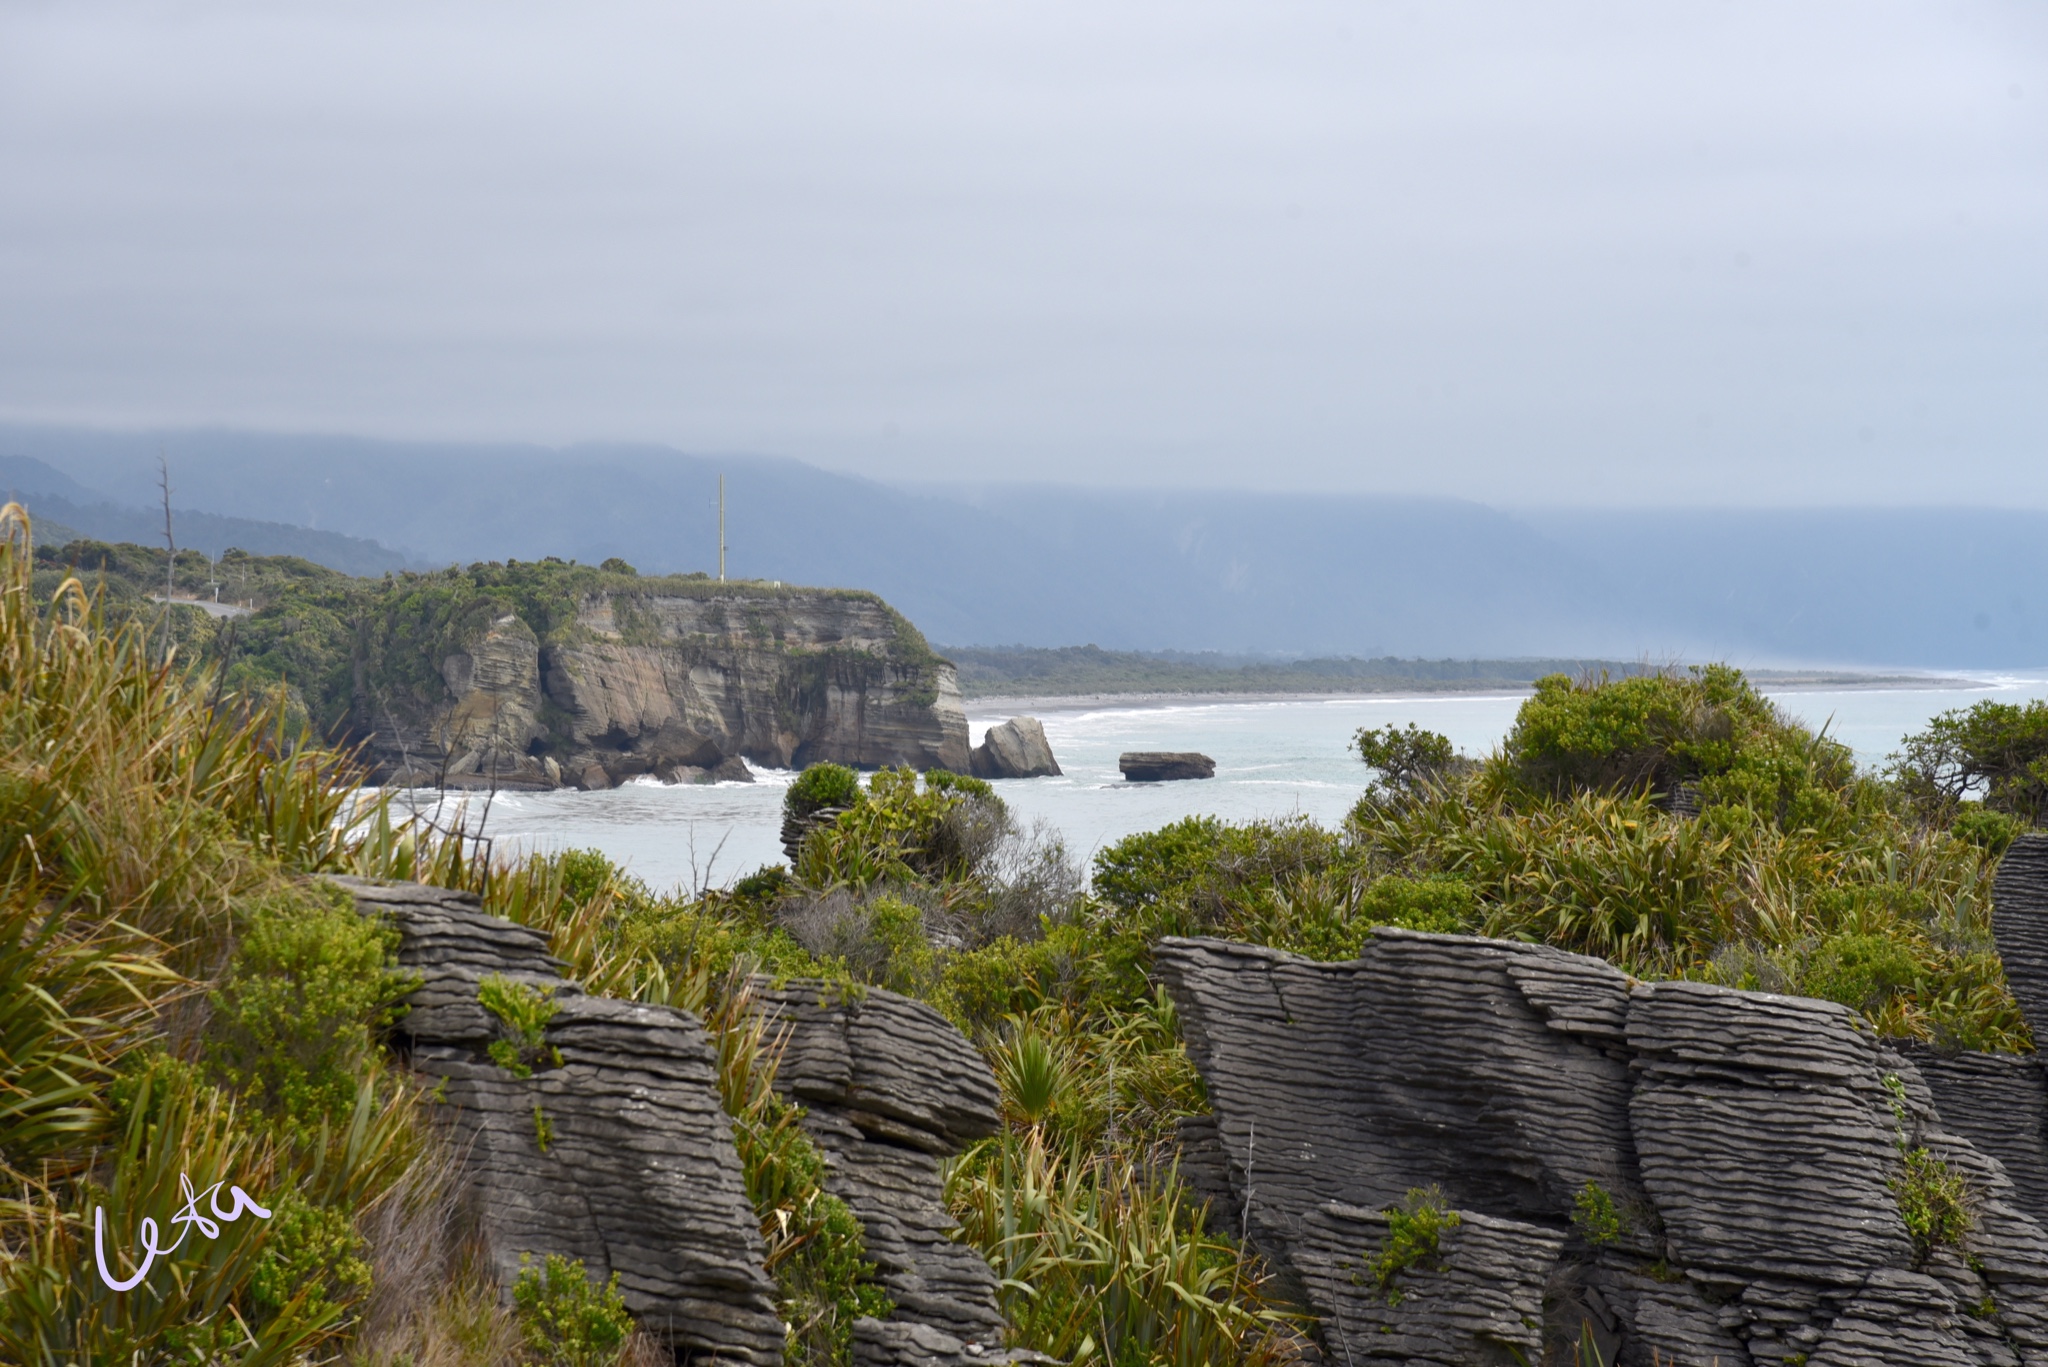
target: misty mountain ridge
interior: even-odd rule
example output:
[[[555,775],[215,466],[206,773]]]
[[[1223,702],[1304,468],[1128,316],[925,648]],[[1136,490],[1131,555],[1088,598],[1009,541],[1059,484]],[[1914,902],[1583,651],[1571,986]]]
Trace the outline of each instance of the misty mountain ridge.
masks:
[[[81,537],[108,542],[126,542],[163,547],[163,509],[126,503],[84,485],[46,463],[31,457],[0,454],[0,497],[25,504],[36,524],[38,544]],[[295,555],[353,575],[377,575],[392,569],[423,568],[407,556],[373,541],[276,521],[227,516],[172,505],[172,530],[181,549],[194,549],[215,557],[232,547],[260,555]]]
[[[2048,581],[2048,512],[1976,508],[1739,510],[1575,509],[1513,512],[1449,498],[1061,487],[900,488],[771,456],[698,456],[659,446],[396,442],[352,437],[181,431],[145,434],[0,424],[0,450],[38,462],[76,487],[42,497],[52,518],[73,525],[81,492],[143,512],[153,499],[160,449],[177,497],[206,513],[179,513],[179,543],[203,546],[202,520],[336,539],[324,550],[288,550],[354,573],[479,560],[622,557],[649,574],[717,570],[717,479],[727,476],[728,574],[876,590],[938,642],[1233,653],[1267,657],[1567,657],[1998,670],[2048,665],[2048,610],[2032,587]],[[125,539],[161,541],[161,513],[153,526]]]

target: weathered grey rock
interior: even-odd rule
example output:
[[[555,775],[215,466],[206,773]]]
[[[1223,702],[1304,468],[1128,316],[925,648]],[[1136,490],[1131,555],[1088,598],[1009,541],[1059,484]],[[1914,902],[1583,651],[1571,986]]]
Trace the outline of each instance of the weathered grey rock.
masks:
[[[1216,764],[1209,756],[1195,752],[1124,752],[1119,759],[1119,768],[1126,780],[1137,782],[1171,781],[1214,778]]]
[[[842,806],[825,806],[801,815],[785,811],[780,834],[782,847],[791,866],[795,865],[804,842],[812,830],[831,825],[847,809]]]
[[[941,1161],[999,1128],[998,1091],[986,1062],[958,1030],[926,1004],[875,988],[854,999],[828,984],[797,979],[778,989],[762,983],[757,1001],[773,1036],[786,1039],[775,1086],[806,1106],[804,1125],[827,1158],[826,1190],[842,1198],[862,1221],[870,1258],[896,1308],[891,1317],[856,1334],[856,1361],[865,1364],[1001,1361],[1003,1323],[995,1301],[996,1274],[977,1252],[951,1238],[957,1226],[944,1206]]]
[[[2024,1208],[2030,1199],[1990,1146],[1973,1144],[1965,1126],[1989,1131],[2005,1095],[2020,1123],[1996,1138],[2030,1182],[2043,1164],[2028,1066],[2008,1059],[1935,1060],[1936,1087],[1915,1066],[1927,1051],[1890,1048],[1839,1005],[1681,982],[1634,984],[1605,963],[1534,946],[1381,929],[1358,960],[1330,965],[1221,941],[1162,940],[1155,961],[1180,1009],[1187,1050],[1206,1081],[1214,1120],[1183,1125],[1184,1171],[1198,1174],[1222,1156],[1233,1209],[1248,1211],[1248,1235],[1317,1312],[1331,1361],[1487,1362],[1512,1348],[1544,1363],[1576,1362],[1582,1343],[1615,1367],[1662,1363],[1755,1367],[1794,1363],[2048,1363],[2048,1233]],[[1410,1189],[1436,1186],[1474,1234],[1467,1250],[1445,1260],[1436,1299],[1390,1306],[1345,1280],[1342,1259],[1375,1254],[1387,1211]],[[1965,1249],[1919,1258],[1899,1212],[1901,1153],[1922,1148],[1968,1183],[1976,1222]],[[1608,1194],[1625,1223],[1618,1239],[1595,1246],[1571,1217],[1590,1183]],[[1533,1294],[1541,1302],[1541,1354],[1511,1336]],[[1963,1121],[1950,1123],[1935,1098],[1945,1090]]]
[[[733,584],[700,593],[607,591],[584,599],[567,629],[543,644],[518,617],[501,617],[464,650],[435,662],[441,685],[400,697],[366,687],[355,700],[349,723],[380,779],[455,786],[553,786],[543,753],[557,760],[557,772],[583,788],[595,788],[678,768],[713,769],[737,755],[779,769],[828,760],[864,768],[897,765],[967,772],[968,732],[954,667],[935,656],[903,619],[873,594]]]
[[[2037,1042],[2048,1038],[2048,831],[2030,831],[2017,838],[2001,860],[1993,883],[1993,929],[2009,986]]]
[[[416,1070],[446,1080],[442,1090],[466,1161],[466,1196],[493,1269],[508,1294],[524,1254],[579,1258],[594,1279],[617,1271],[628,1308],[644,1328],[692,1362],[779,1364],[783,1334],[728,1120],[719,1101],[714,1050],[696,1019],[674,1009],[590,997],[562,979],[542,933],[485,915],[473,896],[410,884],[381,884],[338,878],[365,912],[389,916],[401,932],[399,963],[422,977],[401,1025]],[[525,1079],[489,1059],[501,1023],[477,1001],[479,982],[494,973],[547,994],[558,1007],[544,1034],[561,1063],[542,1058]]]
[[[1625,1020],[1627,979],[1605,963],[1537,946],[1384,930],[1356,962],[1325,964],[1238,943],[1167,939],[1157,948],[1157,968],[1177,1000],[1189,1053],[1206,1080],[1236,1202],[1244,1200],[1246,1168],[1252,1169],[1251,1234],[1263,1247],[1285,1246],[1303,1212],[1334,1202],[1375,1209],[1396,1203],[1413,1187],[1440,1186],[1453,1208],[1563,1225],[1585,1183],[1596,1182],[1620,1203],[1642,1200],[1629,1136],[1627,1063],[1611,1051]]]
[[[1896,1168],[1896,1135],[1872,1037],[1855,1029],[1853,1013],[1837,1004],[1670,981],[1636,988],[1628,1033],[1639,1075],[1630,1108],[1643,1181],[1663,1222],[1672,1261],[1696,1273],[1718,1273],[1743,1283],[1761,1276],[1847,1287],[1860,1286],[1874,1267],[1906,1267],[1912,1247],[1888,1183]],[[1827,1173],[1828,1199],[1814,1200],[1813,1174]]]
[[[2039,1056],[1943,1051],[1919,1042],[1892,1041],[1892,1047],[1911,1060],[1928,1085],[1944,1125],[1999,1162],[2015,1189],[2014,1205],[2048,1228],[2048,1085]]]
[[[1034,717],[1020,716],[989,728],[982,743],[970,752],[972,776],[987,779],[1059,776],[1062,772],[1055,759],[1041,723]]]
[[[1460,1211],[1458,1225],[1441,1233],[1436,1259],[1397,1275],[1394,1297],[1381,1290],[1369,1264],[1387,1238],[1387,1216],[1381,1212],[1332,1202],[1305,1214],[1292,1260],[1306,1288],[1310,1305],[1342,1347],[1332,1353],[1337,1361],[1385,1360],[1450,1367],[1509,1367],[1514,1363],[1540,1360],[1544,1289],[1565,1238],[1561,1231]]]
[[[656,774],[664,783],[704,785],[726,782],[751,783],[755,781],[752,771],[741,757],[734,755],[717,761],[709,767],[681,764],[672,764],[657,768]]]

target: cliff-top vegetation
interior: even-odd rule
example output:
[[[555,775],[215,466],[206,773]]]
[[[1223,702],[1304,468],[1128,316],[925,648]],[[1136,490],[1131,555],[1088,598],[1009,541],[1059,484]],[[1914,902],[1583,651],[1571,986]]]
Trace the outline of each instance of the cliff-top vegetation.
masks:
[[[1541,680],[1499,752],[1471,758],[1417,729],[1359,734],[1361,799],[1342,827],[1192,818],[1102,850],[1086,879],[1051,833],[1024,828],[985,784],[949,775],[814,769],[791,791],[792,815],[816,819],[795,860],[719,889],[652,891],[589,851],[486,866],[468,843],[395,827],[342,757],[293,725],[285,694],[205,660],[165,659],[147,618],[109,623],[76,580],[50,579],[8,519],[0,557],[0,1042],[9,1066],[0,1113],[0,1358],[24,1362],[460,1364],[629,1361],[642,1351],[608,1286],[547,1252],[501,1297],[454,1226],[432,1106],[385,1042],[408,982],[392,968],[389,936],[312,878],[323,871],[418,879],[478,890],[491,911],[540,927],[586,989],[692,1009],[709,1028],[797,1363],[845,1362],[852,1317],[882,1308],[857,1221],[822,1191],[819,1154],[767,1081],[774,1047],[745,1009],[750,974],[812,975],[929,1000],[977,1042],[1000,1084],[1005,1127],[953,1166],[948,1195],[966,1238],[999,1270],[1012,1342],[1074,1361],[1122,1366],[1283,1361],[1305,1325],[1176,1175],[1178,1122],[1208,1104],[1150,960],[1162,934],[1213,934],[1339,960],[1381,925],[1530,939],[1607,957],[1640,977],[1684,977],[1828,997],[1862,1012],[1877,1030],[1979,1048],[2030,1050],[1987,931],[1990,876],[1999,852],[2039,813],[2048,764],[2048,706],[1972,708],[1906,743],[1888,773],[1858,772],[1844,748],[1785,719],[1734,670]],[[179,1169],[234,1172],[250,1191],[294,1193],[269,1222],[232,1225],[134,1292],[108,1292],[91,1266],[95,1205],[171,1227]],[[508,572],[458,587],[497,603],[551,580]]]
[[[259,692],[282,684],[295,720],[304,719],[323,740],[344,744],[357,739],[362,719],[390,709],[404,714],[445,700],[442,661],[472,648],[500,617],[515,616],[543,647],[580,640],[579,613],[595,601],[610,600],[616,632],[628,643],[655,643],[660,636],[643,603],[656,598],[714,598],[743,605],[744,629],[773,641],[780,607],[798,598],[838,599],[874,606],[889,624],[893,657],[928,671],[938,660],[917,629],[876,595],[862,590],[801,588],[767,581],[718,581],[702,573],[646,577],[616,557],[595,566],[560,560],[485,562],[442,570],[357,578],[290,556],[254,556],[230,549],[216,561],[194,551],[179,552],[174,570],[167,551],[131,544],[74,541],[36,550],[34,592],[45,599],[66,577],[77,576],[98,599],[109,622],[142,622],[191,662],[223,666],[226,687]],[[216,601],[251,608],[246,616],[213,616],[195,604]],[[166,612],[159,601],[168,583],[195,602]]]

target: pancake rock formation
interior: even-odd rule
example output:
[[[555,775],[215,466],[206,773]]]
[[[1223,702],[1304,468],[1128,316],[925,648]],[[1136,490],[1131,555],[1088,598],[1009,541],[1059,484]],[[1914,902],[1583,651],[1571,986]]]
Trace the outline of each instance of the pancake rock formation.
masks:
[[[970,754],[972,776],[980,778],[1024,778],[1062,775],[1039,719],[1021,716],[989,728],[981,745],[975,747]]]
[[[1272,1259],[1284,1282],[1315,1312],[1330,1362],[1605,1364],[1611,1367],[1898,1367],[2048,1364],[2048,1095],[2037,1058],[1939,1052],[1876,1037],[1844,1006],[1685,982],[1637,983],[1603,961],[1520,943],[1379,929],[1358,960],[1327,964],[1245,944],[1170,938],[1156,956],[1214,1111],[1183,1124],[1184,1172]],[[2015,992],[2039,1037],[2048,1024],[2048,835],[2017,842],[1998,875],[1996,924]],[[1960,1242],[1916,1238],[1901,1208],[1934,1163],[1966,1182],[1973,1221]],[[1391,1222],[1418,1208],[1441,1218],[1436,1252],[1378,1275]]]
[[[1214,778],[1216,764],[1209,756],[1196,752],[1124,752],[1119,759],[1119,768],[1126,780],[1137,782],[1171,781]]]
[[[933,654],[915,629],[877,596],[864,592],[713,584],[684,590],[672,581],[651,581],[645,590],[589,593],[544,641],[521,616],[507,612],[458,637],[460,647],[387,679],[360,666],[348,728],[363,742],[379,781],[451,787],[603,788],[648,774],[672,783],[746,779],[743,759],[782,769],[826,760],[852,766],[969,769],[967,725],[953,666]],[[395,640],[379,646],[386,660],[409,648]]]
[[[639,1322],[685,1360],[742,1364],[779,1364],[784,1334],[763,1262],[764,1250],[717,1087],[715,1050],[698,1021],[680,1010],[591,997],[561,978],[544,933],[484,914],[472,895],[414,884],[382,884],[337,878],[364,912],[388,916],[400,931],[399,963],[422,978],[401,1024],[415,1070],[440,1079],[465,1164],[466,1204],[502,1289],[515,1282],[522,1254],[574,1256],[596,1280],[617,1271],[627,1307]],[[555,1009],[524,1078],[491,1057],[490,1045],[507,1037],[506,1025],[479,1001],[479,987],[494,977],[544,997]]]
[[[998,1088],[987,1063],[964,1036],[931,1006],[886,990],[870,989],[855,999],[822,981],[794,980],[779,989],[761,982],[757,1008],[769,1018],[769,1037],[786,1040],[775,1086],[807,1109],[803,1123],[827,1159],[826,1189],[846,1202],[863,1224],[869,1255],[896,1310],[886,1321],[864,1319],[855,1324],[854,1362],[861,1367],[1048,1361],[1029,1352],[1001,1350],[1004,1326],[996,1301],[996,1273],[975,1250],[952,1240],[957,1225],[944,1206],[941,1164],[973,1141],[999,1131]]]
[[[682,1364],[780,1364],[784,1330],[717,1082],[715,1045],[689,1012],[589,996],[562,978],[543,933],[484,914],[473,895],[415,884],[335,878],[365,914],[388,918],[400,932],[399,964],[420,977],[399,1027],[413,1069],[438,1080],[462,1163],[463,1205],[503,1290],[514,1284],[523,1255],[576,1257],[597,1281],[617,1272],[629,1311]],[[759,1007],[786,1045],[777,1083],[809,1109],[804,1122],[828,1159],[828,1186],[863,1220],[870,1256],[896,1309],[887,1321],[857,1321],[855,1360],[865,1367],[936,1367],[1043,1359],[1002,1349],[993,1271],[975,1251],[949,1238],[954,1225],[943,1204],[940,1161],[998,1127],[995,1079],[971,1044],[929,1006],[877,989],[854,1001],[829,1000],[822,984],[795,982],[778,991],[762,983]],[[508,988],[552,1007],[535,1045],[485,1004]],[[511,1042],[528,1077],[491,1054]]]

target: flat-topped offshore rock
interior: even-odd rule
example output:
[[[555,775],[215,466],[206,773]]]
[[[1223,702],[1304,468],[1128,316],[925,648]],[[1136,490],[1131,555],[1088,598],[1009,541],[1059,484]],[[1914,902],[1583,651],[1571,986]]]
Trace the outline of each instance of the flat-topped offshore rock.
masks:
[[[1119,768],[1126,780],[1137,782],[1171,781],[1214,778],[1216,765],[1209,756],[1196,752],[1124,752],[1119,759]]]

